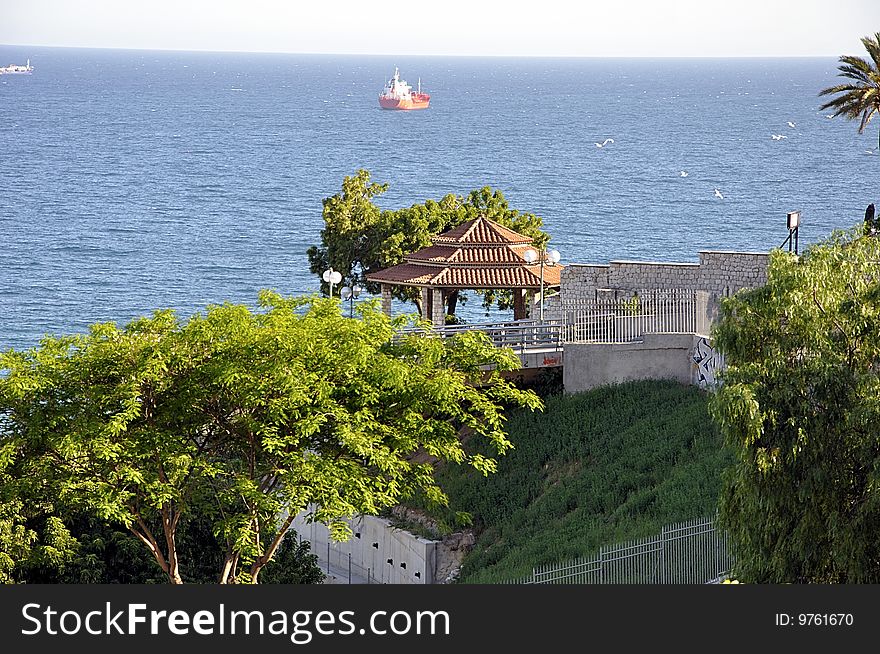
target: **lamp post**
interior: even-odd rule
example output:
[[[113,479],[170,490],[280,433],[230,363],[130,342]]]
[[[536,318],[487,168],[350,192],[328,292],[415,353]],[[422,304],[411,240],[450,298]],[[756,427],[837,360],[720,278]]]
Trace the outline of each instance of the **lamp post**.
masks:
[[[348,300],[350,305],[350,318],[353,318],[353,302],[359,295],[362,289],[358,285],[354,284],[351,288],[344,286],[340,289],[340,297],[344,300]]]
[[[342,279],[341,273],[332,269],[332,267],[323,272],[322,279],[329,284],[329,296],[332,297],[333,295],[333,289],[334,285],[339,284]]]
[[[523,256],[527,263],[532,264],[540,259],[540,319],[543,323],[544,317],[544,267],[546,261],[548,265],[555,265],[560,261],[561,255],[558,250],[543,251],[539,253],[533,249],[529,249],[524,252]]]

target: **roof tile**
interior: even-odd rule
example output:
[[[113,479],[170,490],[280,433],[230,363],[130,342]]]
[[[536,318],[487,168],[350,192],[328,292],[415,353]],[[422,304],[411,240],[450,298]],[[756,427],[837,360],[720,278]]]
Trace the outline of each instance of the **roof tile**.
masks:
[[[500,225],[484,216],[476,218],[461,224],[450,230],[432,238],[435,243],[476,244],[532,244],[532,239]]]

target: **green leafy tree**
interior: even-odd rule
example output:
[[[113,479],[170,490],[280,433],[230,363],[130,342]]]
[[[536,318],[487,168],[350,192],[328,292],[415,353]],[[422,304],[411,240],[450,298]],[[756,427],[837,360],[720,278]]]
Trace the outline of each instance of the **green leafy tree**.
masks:
[[[17,478],[7,472],[10,451],[0,448],[0,584],[15,583],[20,580],[22,569],[44,572],[60,570],[75,558],[78,544],[61,518],[55,513],[53,503],[45,499],[43,480],[36,478]]]
[[[862,133],[874,115],[880,112],[880,31],[871,36],[865,36],[860,40],[869,54],[870,60],[855,56],[846,55],[839,58],[839,75],[853,81],[830,87],[820,91],[819,96],[840,94],[835,98],[822,105],[819,110],[834,109],[834,116],[842,116],[851,120],[859,120],[858,133]]]
[[[838,232],[827,241],[813,246],[801,257],[779,251],[771,252],[767,285],[739,293],[723,303],[721,318],[715,332],[715,343],[728,361],[723,384],[712,400],[712,410],[737,461],[727,472],[720,508],[722,522],[732,537],[737,563],[736,578],[753,582],[880,583],[880,325],[880,239],[869,237],[861,227],[850,232]]]
[[[512,352],[495,348],[485,335],[474,333],[446,340],[399,333],[408,318],[387,318],[374,302],[361,307],[359,320],[343,317],[338,300],[315,298],[290,299],[264,291],[257,313],[238,305],[214,306],[184,322],[169,310],[133,321],[121,329],[112,324],[94,324],[89,334],[45,339],[38,348],[0,354],[0,482],[2,496],[51,507],[59,515],[84,515],[125,528],[146,548],[171,583],[181,583],[192,562],[182,562],[182,525],[207,521],[220,546],[215,573],[220,582],[257,582],[261,570],[273,560],[295,515],[309,505],[317,505],[313,518],[329,525],[336,538],[347,537],[344,519],[358,513],[375,514],[420,490],[440,504],[447,500],[424,456],[470,465],[486,473],[494,470],[494,459],[464,450],[458,431],[471,430],[502,454],[511,446],[503,430],[505,404],[540,408],[540,399],[502,379],[501,372],[519,366]]]
[[[320,277],[329,267],[341,272],[346,279],[363,287],[373,294],[380,293],[380,285],[366,281],[368,274],[402,263],[405,255],[431,245],[431,237],[481,215],[535,240],[537,248],[546,247],[550,237],[541,230],[544,221],[536,215],[511,209],[501,191],[487,187],[472,191],[465,197],[448,194],[438,201],[431,200],[396,210],[382,210],[374,204],[374,199],[386,191],[389,185],[372,182],[369,171],[360,170],[354,175],[344,177],[341,192],[323,200],[323,215],[325,226],[321,233],[321,246],[313,246],[308,251],[311,271]],[[486,309],[496,303],[501,310],[512,307],[512,293],[483,288],[480,292]],[[420,304],[418,289],[395,285],[392,289],[393,298]],[[455,291],[450,295],[447,313],[454,315],[459,295]],[[328,286],[323,282],[322,289],[326,294]]]
[[[38,539],[36,532],[28,527],[24,514],[24,503],[19,498],[5,498],[0,504],[0,584],[14,583],[16,569],[21,562],[29,559]]]
[[[167,576],[157,564],[155,559],[131,533],[87,515],[69,516],[63,521],[72,546],[63,558],[50,559],[24,554],[14,567],[14,573],[2,581],[22,583],[121,584],[159,584],[167,581]],[[177,547],[180,551],[182,576],[192,583],[215,583],[224,557],[223,545],[213,533],[211,521],[202,516],[181,523],[178,529]],[[294,531],[288,531],[271,562],[265,567],[260,577],[260,583],[313,584],[324,582],[324,575],[307,541],[298,542]]]

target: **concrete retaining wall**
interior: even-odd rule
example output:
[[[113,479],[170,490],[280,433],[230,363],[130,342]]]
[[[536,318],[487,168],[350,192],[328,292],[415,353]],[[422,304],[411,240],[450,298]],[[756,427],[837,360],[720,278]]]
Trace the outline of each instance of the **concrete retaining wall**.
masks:
[[[709,389],[716,385],[718,375],[724,365],[723,358],[715,351],[707,337],[696,334],[674,333],[645,334],[643,342],[619,344],[595,343],[568,343],[565,347],[565,365],[563,369],[563,381],[566,393],[576,393],[609,384],[648,379],[668,379]]]
[[[349,553],[353,583],[373,583],[400,584],[428,584],[436,582],[437,556],[438,541],[423,539],[404,530],[393,527],[388,520],[372,516],[361,516],[348,521],[354,535],[347,541],[338,543],[329,538],[329,530],[323,524],[307,522],[307,512],[299,514],[292,525],[302,539],[308,540],[321,568],[326,572],[329,554],[330,574],[339,578],[338,582],[347,583]]]
[[[686,384],[692,383],[693,371],[689,356],[694,344],[694,334],[646,334],[643,342],[619,344],[587,343],[567,343],[565,347],[565,365],[563,369],[563,382],[566,393],[577,393],[608,384],[647,379],[671,379]]]

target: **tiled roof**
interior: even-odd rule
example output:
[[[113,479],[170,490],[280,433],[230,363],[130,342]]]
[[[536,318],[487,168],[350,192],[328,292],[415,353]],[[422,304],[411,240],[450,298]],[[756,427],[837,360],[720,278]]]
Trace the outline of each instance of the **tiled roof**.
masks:
[[[532,243],[532,239],[507,228],[483,216],[463,223],[450,230],[432,238],[435,244],[528,244]]]
[[[494,288],[541,288],[541,266],[526,264],[524,253],[532,248],[532,240],[484,217],[479,217],[433,238],[434,244],[406,256],[404,263],[367,275],[369,281],[403,285],[471,289]],[[544,286],[559,286],[561,266],[544,265]]]
[[[485,288],[540,288],[540,265],[524,266],[466,267],[444,266],[404,263],[367,276],[370,281],[404,285],[478,289]],[[544,286],[559,286],[562,265],[544,266]]]
[[[405,257],[406,261],[414,263],[426,262],[478,265],[516,264],[525,264],[524,252],[531,248],[527,245],[502,245],[470,247],[437,244],[420,250]]]

